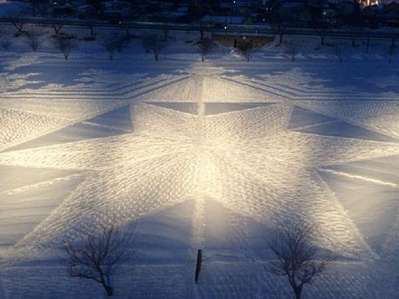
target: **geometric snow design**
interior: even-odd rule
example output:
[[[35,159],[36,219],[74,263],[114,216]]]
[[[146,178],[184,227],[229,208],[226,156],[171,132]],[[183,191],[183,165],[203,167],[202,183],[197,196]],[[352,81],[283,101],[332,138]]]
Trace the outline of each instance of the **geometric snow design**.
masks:
[[[370,130],[378,132],[395,138],[399,138],[399,104],[395,101],[314,101],[301,101],[301,107],[320,113],[346,121],[356,125],[364,127]]]
[[[308,127],[297,129],[295,130],[305,133],[309,133],[322,135],[329,136],[337,136],[349,138],[356,138],[370,140],[392,142],[399,142],[399,140],[376,132],[374,132],[358,126],[352,125],[343,121],[336,120],[336,121],[314,125]]]
[[[399,192],[399,177],[398,173],[399,169],[399,156],[392,156],[382,158],[367,160],[363,160],[350,163],[326,166],[320,169],[320,174],[340,201],[350,217],[354,222],[364,237],[367,243],[379,254],[384,254],[385,249],[384,245],[388,237],[394,232],[399,210],[399,204],[398,200]]]
[[[197,114],[198,112],[198,108],[197,103],[189,102],[148,102],[148,104],[149,104],[165,108],[174,110],[191,114]]]
[[[0,223],[0,247],[13,245],[20,241],[25,236],[33,231],[37,225],[38,225],[51,214],[76,187],[81,182],[81,178],[78,174],[72,175],[64,174],[64,177],[57,177],[61,171],[57,171],[36,169],[33,174],[41,177],[39,182],[25,181],[27,185],[21,186],[14,184],[11,190],[7,190],[0,193],[1,202]],[[15,169],[12,171],[18,171],[18,175],[22,174],[32,179],[32,175],[28,175],[20,169]]]
[[[64,127],[58,130],[40,137],[7,149],[7,151],[21,150],[23,149],[39,147],[71,142],[93,138],[98,138],[122,134],[133,131],[132,122],[130,118],[130,106],[126,106],[114,110],[87,120]]]
[[[0,192],[3,192],[41,183],[59,178],[66,177],[76,173],[75,171],[54,169],[44,168],[46,169],[36,168],[31,168],[10,166],[6,166],[0,165]]]
[[[356,225],[359,230],[370,247],[378,254],[384,255],[384,243],[395,228],[395,224],[399,210],[399,205],[398,201],[399,189],[388,186],[382,186],[372,182],[350,177],[348,173],[322,171],[320,174],[329,186],[339,200],[348,215]]]
[[[399,154],[399,144],[358,139],[300,133],[288,129],[294,106],[287,103],[273,103],[215,115],[189,114],[151,104],[141,103],[129,109],[134,130],[130,133],[13,151],[0,153],[0,165],[86,171],[88,175],[75,191],[29,235],[20,244],[43,245],[56,244],[66,238],[75,238],[84,231],[90,231],[95,223],[112,217],[124,225],[140,220],[160,210],[194,200],[192,244],[213,247],[260,247],[227,239],[218,243],[213,241],[225,228],[214,223],[208,228],[202,224],[216,220],[205,217],[210,205],[215,202],[233,213],[239,213],[240,217],[227,217],[229,223],[233,218],[250,224],[246,219],[270,229],[276,223],[288,218],[299,219],[315,224],[320,229],[319,244],[324,248],[345,256],[367,258],[375,255],[351,219],[327,187],[316,170],[324,166],[363,159]],[[228,229],[236,230],[237,224]]]
[[[259,103],[255,102],[245,103],[223,102],[217,102],[213,103],[212,102],[208,103],[204,103],[205,108],[204,115],[212,115],[229,112],[236,111],[245,110],[253,108],[263,107],[271,104],[269,103]],[[197,103],[181,102],[148,102],[148,104],[152,104],[158,106],[182,112],[193,114],[195,115],[198,114],[198,107]]]
[[[270,100],[263,92],[247,86],[240,86],[239,84],[213,76],[193,75],[188,78],[176,82],[172,84],[167,84],[162,88],[145,94],[140,99],[147,102],[149,101],[162,102],[181,102],[196,103],[200,98],[205,102],[234,102],[239,103],[252,102],[255,98],[257,102],[276,102]]]
[[[205,103],[205,115],[213,115],[221,113],[251,109],[252,108],[263,107],[271,104],[269,103],[259,103],[255,102],[243,103],[214,102],[216,103]]]
[[[239,84],[233,80],[226,78],[221,78],[213,76],[200,77],[202,86],[201,93],[200,92],[201,97],[204,102],[229,102],[244,103],[256,101],[257,102],[281,102],[273,99],[266,95],[263,90],[257,89],[245,84]]]
[[[95,101],[60,101],[54,100],[50,101],[30,100],[2,100],[0,106],[5,107],[0,109],[0,126],[2,129],[0,133],[0,151],[4,150],[39,137],[58,130],[65,127],[106,112],[112,110],[121,105],[121,101],[98,103]]]
[[[297,107],[295,107],[290,120],[290,128],[296,131],[307,133],[318,134],[328,136],[338,136],[352,138],[360,138],[377,141],[398,142],[398,139],[393,138],[359,126],[354,125],[338,119],[320,114],[312,111]]]
[[[311,126],[318,125],[331,122],[337,120],[334,118],[330,117],[308,110],[298,107],[294,107],[291,115],[290,122],[288,127],[291,129],[298,129],[305,128]]]
[[[46,132],[51,128],[57,128],[63,124],[63,120],[47,116],[39,115],[8,109],[0,109],[0,127],[2,128],[0,132],[0,151],[6,149],[10,144],[13,145],[35,137]],[[36,128],[33,131],[32,128]]]
[[[193,229],[192,217],[195,207],[195,200],[188,200],[175,206],[151,213],[141,218],[140,220],[133,223],[128,223],[126,229],[134,226],[135,236],[135,252],[134,256],[135,264],[146,264],[157,263],[161,264],[170,263],[176,263],[177,258],[179,263],[184,263],[192,257],[191,248],[192,233]],[[149,250],[149,248],[156,248],[156,250]]]
[[[397,212],[392,198],[386,199],[386,206],[379,208],[381,202],[370,200],[359,208],[354,196],[347,200],[341,195],[347,188],[336,189],[331,178],[346,172],[335,165],[348,165],[355,161],[399,155],[399,144],[383,132],[348,119],[314,109],[310,100],[293,102],[266,96],[264,91],[219,78],[198,75],[169,84],[141,95],[133,101],[81,101],[59,101],[60,106],[51,107],[47,101],[9,103],[14,110],[8,109],[6,103],[0,111],[6,116],[4,142],[0,143],[7,151],[0,152],[0,165],[7,167],[22,167],[85,173],[84,182],[76,175],[78,187],[60,187],[56,192],[42,188],[43,198],[39,199],[32,186],[19,191],[28,207],[49,206],[48,210],[36,218],[31,215],[19,215],[36,220],[26,227],[13,223],[19,233],[13,242],[25,235],[18,245],[57,245],[66,238],[73,238],[93,229],[93,224],[114,219],[121,225],[138,224],[143,257],[146,244],[155,244],[158,237],[167,248],[172,240],[176,240],[176,248],[184,251],[187,246],[219,251],[240,248],[240,254],[253,256],[249,250],[267,259],[262,249],[265,245],[260,232],[269,230],[278,222],[297,219],[312,223],[319,229],[319,246],[343,256],[354,258],[371,258],[384,252],[374,239],[380,229],[388,229],[381,219],[393,222]],[[157,222],[157,215],[177,215],[189,215],[174,219],[185,227],[179,235],[148,232],[147,227],[174,227],[167,217]],[[4,196],[4,206],[11,211],[16,210],[15,199]],[[375,209],[381,212],[371,222],[365,217]],[[62,188],[72,191],[68,196],[60,196]],[[383,180],[379,177],[366,182],[374,184]],[[53,186],[70,181],[66,179],[58,181]],[[147,102],[136,103],[140,97]],[[333,102],[322,105],[336,106]],[[386,239],[394,237],[388,232]],[[43,188],[51,188],[44,182]]]
[[[96,125],[100,127],[123,131],[127,132],[132,131],[133,127],[132,126],[131,113],[130,108],[131,110],[131,105],[127,105],[103,114],[99,114],[99,115],[91,119],[85,120],[85,123]]]
[[[119,100],[107,101],[79,100],[60,100],[51,98],[51,99],[7,99],[3,99],[0,103],[1,108],[28,113],[60,119],[67,119],[71,120],[82,119],[87,119],[114,109],[124,104],[124,102]]]

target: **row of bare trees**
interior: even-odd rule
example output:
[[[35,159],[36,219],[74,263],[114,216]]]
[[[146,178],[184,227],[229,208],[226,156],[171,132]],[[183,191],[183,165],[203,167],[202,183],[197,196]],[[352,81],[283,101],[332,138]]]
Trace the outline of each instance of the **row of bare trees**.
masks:
[[[42,45],[48,32],[40,26],[30,26],[22,21],[14,20],[13,24],[17,31],[16,31],[15,36],[24,38],[26,43],[32,51],[36,52]],[[120,52],[127,47],[131,39],[128,30],[124,33],[112,33],[101,35],[100,42],[102,46],[107,53],[110,60],[114,58],[116,52]],[[63,27],[62,25],[52,25],[55,34],[51,36],[55,48],[61,52],[64,56],[65,60],[67,60],[71,52],[77,45],[77,40],[72,36],[61,31]],[[156,34],[148,34],[143,36],[142,40],[142,44],[145,51],[154,55],[154,59],[157,61],[162,50],[167,44],[168,35],[166,30],[164,31],[163,36]],[[3,30],[0,30],[0,45],[2,49],[7,50],[11,47],[11,43],[10,39],[6,37],[7,33]],[[91,26],[90,31],[91,36],[94,38],[94,30]]]
[[[48,32],[43,26],[37,26],[28,24],[21,19],[15,18],[12,23],[16,30],[15,35],[23,37],[31,50],[36,52],[42,45]],[[117,52],[121,52],[129,43],[131,38],[128,30],[123,30],[126,32],[103,34],[100,38],[101,45],[108,54],[109,59],[112,60]],[[167,46],[168,40],[168,31],[164,30],[162,34],[153,33],[151,34],[145,34],[142,38],[142,45],[145,51],[152,54],[155,61],[159,60],[162,50]],[[52,37],[55,48],[61,52],[67,60],[71,51],[77,46],[77,41],[70,35],[62,32],[63,25],[54,24],[50,26],[53,31]],[[201,55],[202,62],[206,56],[216,47],[216,43],[210,38],[201,38],[195,45]],[[249,60],[249,53],[252,48],[252,44],[248,43],[241,43],[240,53]],[[10,40],[4,37],[3,32],[0,32],[1,47],[6,50],[10,48]],[[90,36],[95,39],[95,32],[93,26],[89,26]]]
[[[23,23],[20,24],[16,22],[14,27],[18,29],[14,36],[22,38],[32,51],[37,52],[42,46],[48,32],[39,26],[27,26]],[[56,34],[50,37],[54,48],[61,52],[66,60],[67,60],[73,48],[75,48],[77,45],[72,36],[65,34],[60,31],[62,27],[54,26],[54,30]],[[12,43],[10,39],[9,32],[2,28],[0,31],[0,45],[1,49],[6,50],[10,50]]]
[[[36,26],[29,24],[22,18],[15,17],[11,22],[16,30],[15,36],[23,36],[29,46],[33,51],[37,51],[42,44],[43,38],[46,33],[43,26]],[[101,35],[101,44],[111,60],[114,58],[116,52],[120,52],[130,41],[130,36],[128,28],[121,26],[121,32]],[[153,54],[155,61],[159,60],[160,54],[167,44],[169,36],[168,30],[164,30],[159,33],[146,34],[142,38],[142,45],[146,52]],[[70,51],[77,46],[77,41],[70,35],[61,32],[64,27],[62,24],[52,24],[47,26],[53,31],[54,45],[60,52],[64,54],[64,58],[68,59]],[[210,37],[205,37],[204,33],[201,28],[201,38],[195,44],[201,56],[201,60],[204,61],[206,56],[216,47],[216,43]],[[236,46],[238,52],[249,62],[251,55],[255,48],[254,44],[250,38],[245,38],[240,39]],[[295,62],[299,47],[295,41],[286,42],[287,53],[291,60]],[[283,37],[286,33],[286,26],[282,23],[278,23],[276,29],[276,35],[279,39],[277,46],[283,45]],[[11,47],[10,39],[4,38],[4,30],[0,30],[0,48],[7,50]],[[319,35],[321,46],[327,45],[325,41],[326,35],[326,28],[322,27],[314,27]],[[394,38],[387,52],[389,61],[392,62],[396,49]],[[336,57],[339,62],[343,62],[343,51],[341,46],[337,44],[334,48]],[[90,41],[96,38],[94,25],[89,24],[87,27],[90,33]],[[370,37],[366,42],[367,53],[369,52],[370,42]],[[355,45],[355,39],[354,37],[351,44]]]
[[[107,226],[99,226],[95,232],[88,234],[80,239],[72,242],[64,242],[64,249],[67,259],[66,258],[68,272],[71,277],[75,277],[92,280],[101,285],[108,296],[114,295],[114,287],[111,280],[112,276],[120,265],[128,260],[128,256],[134,246],[131,233],[125,232],[113,225]],[[275,275],[286,277],[296,299],[301,299],[304,286],[310,284],[325,270],[329,262],[329,257],[321,254],[320,248],[316,245],[315,238],[316,232],[313,226],[303,223],[298,223],[284,224],[278,226],[269,242],[269,250],[274,254],[274,259],[266,266],[266,270]]]

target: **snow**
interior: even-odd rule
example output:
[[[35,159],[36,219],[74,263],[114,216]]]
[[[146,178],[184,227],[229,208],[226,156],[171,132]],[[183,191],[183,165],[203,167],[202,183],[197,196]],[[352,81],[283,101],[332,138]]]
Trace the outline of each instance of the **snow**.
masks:
[[[100,298],[104,292],[92,282],[68,277],[58,248],[62,241],[78,238],[94,229],[95,224],[113,221],[128,231],[134,231],[135,240],[130,259],[113,277],[117,298],[285,298],[291,294],[286,281],[265,271],[272,256],[267,249],[268,236],[278,223],[301,219],[318,227],[316,239],[323,251],[336,257],[329,270],[305,290],[305,298],[394,298],[399,290],[394,268],[399,250],[398,220],[399,117],[396,60],[389,64],[381,52],[355,54],[355,49],[346,48],[343,64],[338,61],[330,48],[315,50],[316,41],[301,50],[295,63],[288,60],[284,47],[269,46],[254,53],[249,63],[237,58],[237,54],[221,47],[201,64],[199,54],[186,41],[196,38],[186,33],[170,34],[179,41],[165,49],[158,64],[141,49],[138,40],[111,62],[97,44],[81,44],[67,62],[47,44],[37,53],[27,53],[26,45],[16,39],[16,51],[1,53],[0,74],[3,79],[0,106],[0,298]],[[203,248],[205,257],[199,285],[192,283],[197,248]]]

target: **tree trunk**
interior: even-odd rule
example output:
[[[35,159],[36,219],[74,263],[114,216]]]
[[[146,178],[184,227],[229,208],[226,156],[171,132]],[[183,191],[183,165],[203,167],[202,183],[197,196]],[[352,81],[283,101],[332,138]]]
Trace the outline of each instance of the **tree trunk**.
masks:
[[[60,32],[62,28],[62,25],[54,25],[53,28],[56,36],[57,35],[60,33]]]
[[[16,23],[13,23],[14,26],[17,30],[16,36],[18,36],[18,35],[23,33],[23,29],[24,25],[22,22],[21,24],[14,22]]]
[[[205,58],[204,59],[204,55],[201,56],[201,61],[204,62]]]
[[[325,42],[325,37],[323,36],[321,36],[321,46],[324,46]]]
[[[155,62],[156,61],[160,60],[159,59],[159,57],[158,53],[154,53]]]
[[[302,289],[302,287],[296,287],[295,289],[294,287],[295,298],[297,299],[301,299]]]
[[[279,38],[279,45],[281,45],[283,41],[283,33],[280,33]]]
[[[107,294],[107,296],[113,296],[113,287],[109,286],[104,283],[103,286]]]
[[[112,296],[113,294],[113,287],[111,285],[110,281],[110,277],[101,273],[100,274],[100,282],[106,292],[107,296]]]

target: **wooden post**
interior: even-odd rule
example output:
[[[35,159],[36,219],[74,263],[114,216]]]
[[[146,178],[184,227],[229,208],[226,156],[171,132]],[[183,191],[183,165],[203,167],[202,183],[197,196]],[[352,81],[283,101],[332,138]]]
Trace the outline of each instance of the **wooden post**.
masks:
[[[199,275],[201,270],[202,262],[202,250],[200,249],[198,249],[197,253],[197,257],[195,273],[195,283],[198,283]]]

